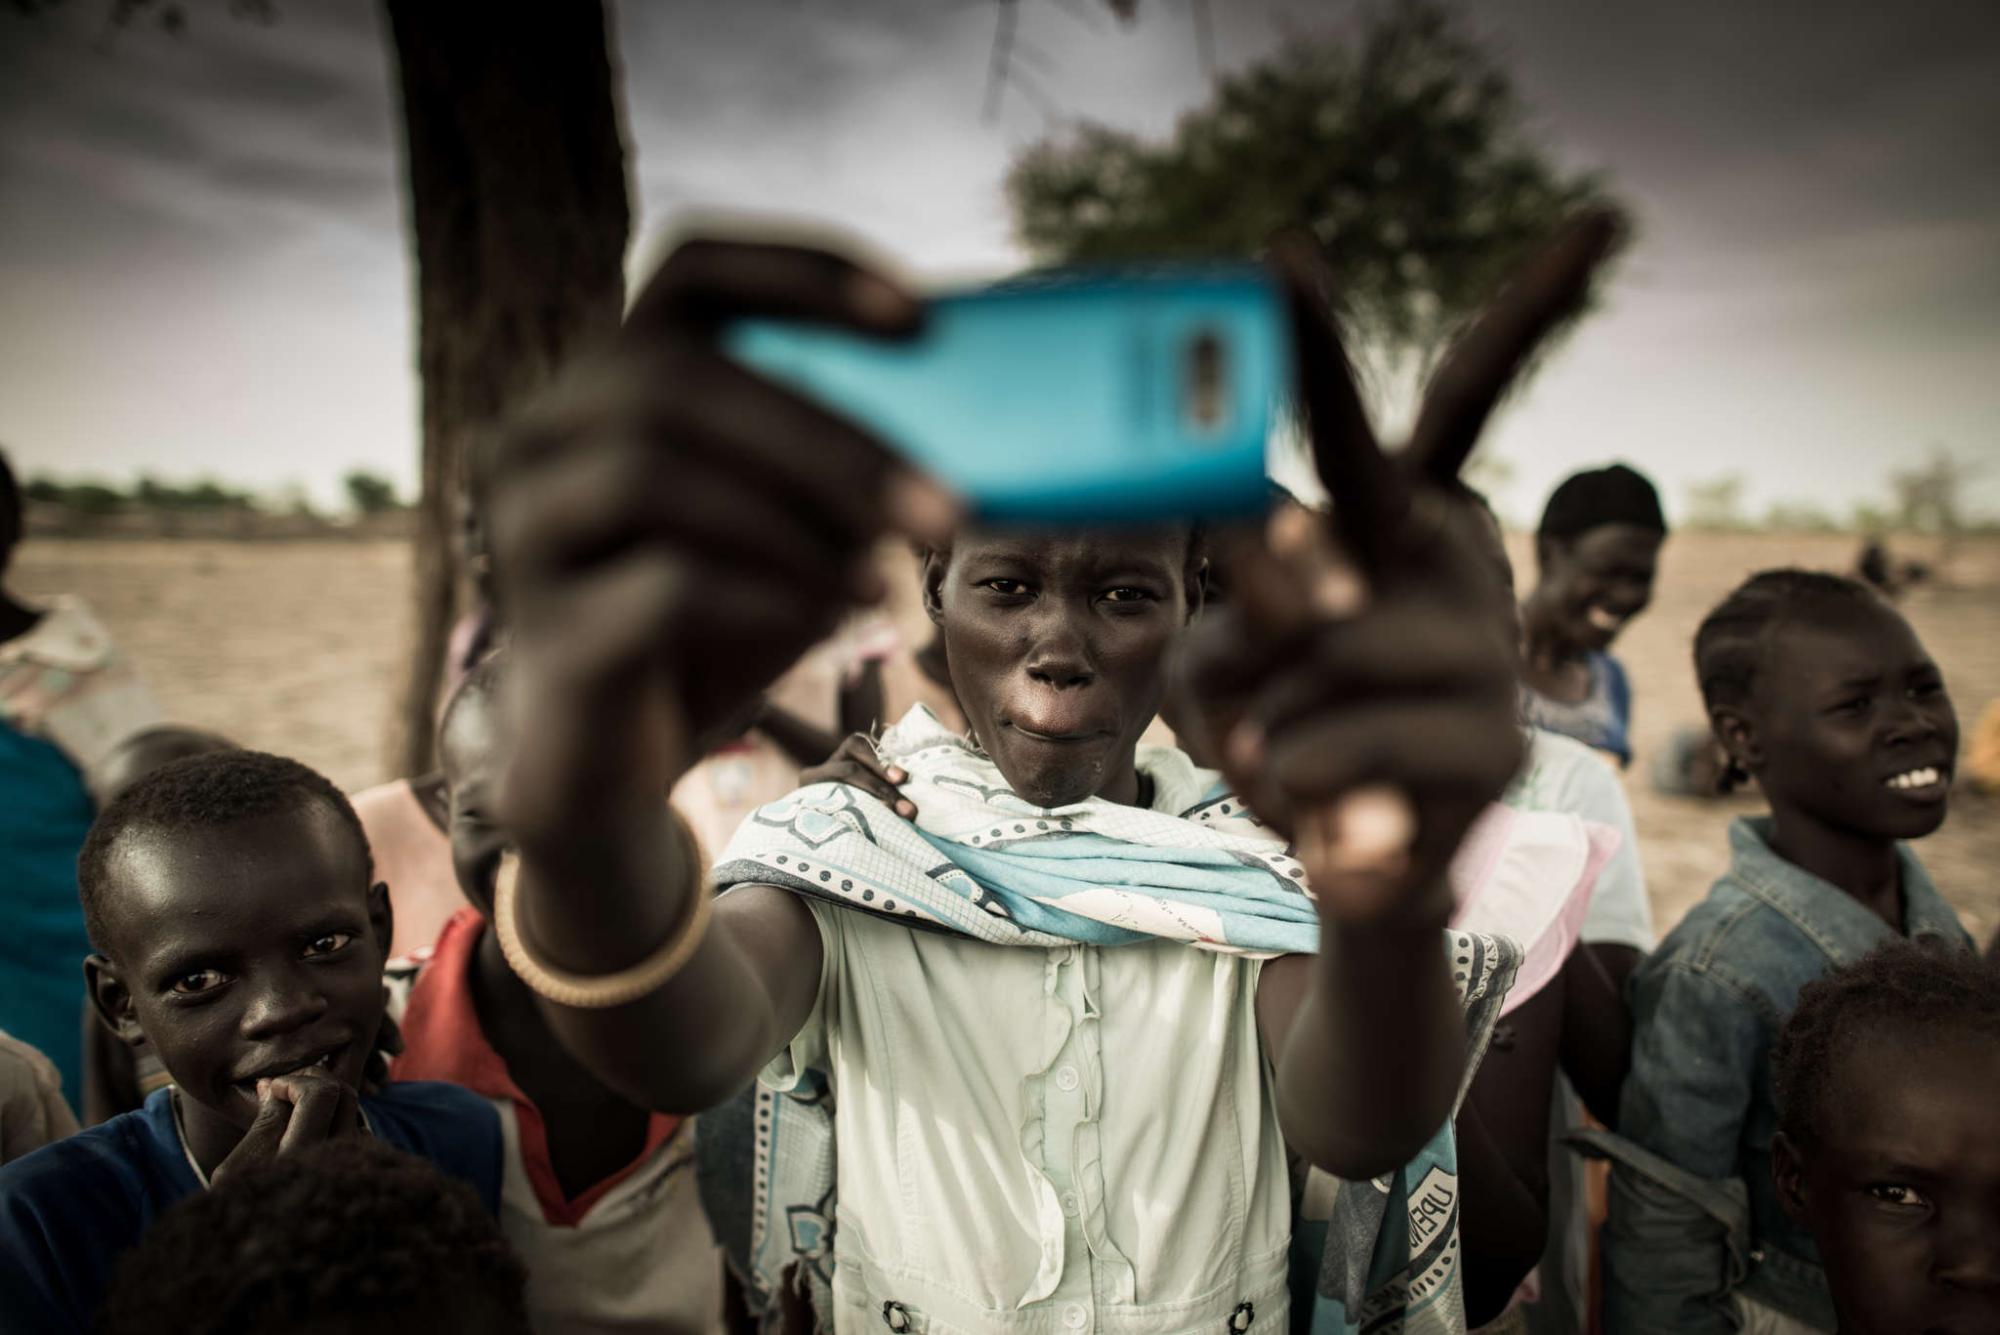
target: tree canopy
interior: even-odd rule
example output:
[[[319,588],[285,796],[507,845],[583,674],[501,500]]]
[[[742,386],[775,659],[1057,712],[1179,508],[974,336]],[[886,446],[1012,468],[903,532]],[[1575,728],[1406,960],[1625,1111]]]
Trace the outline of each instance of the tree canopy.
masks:
[[[1006,184],[1019,238],[1040,262],[1087,262],[1180,256],[1255,255],[1282,229],[1304,229],[1319,242],[1349,328],[1381,352],[1432,354],[1561,220],[1586,204],[1615,205],[1597,173],[1565,170],[1530,136],[1526,113],[1503,69],[1437,3],[1413,1],[1369,13],[1356,40],[1300,42],[1221,80],[1211,101],[1187,113],[1163,144],[1090,122],[1033,146],[1016,161]]]

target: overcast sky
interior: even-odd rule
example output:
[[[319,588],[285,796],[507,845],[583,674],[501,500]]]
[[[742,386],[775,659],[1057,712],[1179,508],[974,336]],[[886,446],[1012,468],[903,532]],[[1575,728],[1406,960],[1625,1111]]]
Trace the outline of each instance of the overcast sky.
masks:
[[[1740,471],[1756,504],[1797,499],[1843,513],[1935,442],[1986,466],[1971,494],[1976,509],[2000,509],[2000,4],[1709,0],[1479,0],[1472,21],[1511,69],[1544,137],[1570,165],[1604,168],[1636,212],[1641,233],[1596,315],[1510,407],[1485,446],[1514,468],[1505,508],[1530,517],[1551,482],[1573,468],[1621,456],[1652,472],[1674,506],[1692,481]],[[175,39],[147,25],[107,35],[108,0],[69,0],[36,19],[0,9],[0,442],[24,473],[217,475],[266,489],[298,484],[330,502],[346,469],[365,465],[414,485],[417,430],[410,264],[404,235],[390,60],[375,7],[361,0],[279,0],[275,26],[230,19],[221,1],[188,0],[191,30]],[[662,233],[693,208],[833,220],[921,275],[999,272],[1018,263],[999,186],[1013,154],[1071,117],[1158,135],[1207,92],[1186,0],[1142,0],[1132,26],[1099,15],[1096,0],[1022,0],[1021,57],[1049,105],[1012,91],[991,123],[981,113],[996,10],[987,0],[630,0],[615,9],[637,198],[633,269],[648,266]],[[1213,0],[1217,62],[1233,69],[1298,36],[1353,22],[1346,0]]]

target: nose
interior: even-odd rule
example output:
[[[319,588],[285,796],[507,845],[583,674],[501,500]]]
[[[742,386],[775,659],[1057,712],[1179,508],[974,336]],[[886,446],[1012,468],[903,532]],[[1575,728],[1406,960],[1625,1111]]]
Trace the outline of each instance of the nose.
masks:
[[[327,1011],[327,1000],[322,992],[297,971],[288,970],[268,975],[261,979],[243,1015],[242,1030],[245,1037],[260,1040],[279,1037],[311,1024]]]
[[[1025,666],[1031,678],[1059,689],[1088,686],[1098,676],[1086,628],[1078,623],[1083,619],[1059,605],[1035,620]]]
[[[1905,744],[1933,740],[1940,732],[1940,721],[1936,712],[1925,703],[1901,696],[1885,720],[1885,740],[1891,744]]]

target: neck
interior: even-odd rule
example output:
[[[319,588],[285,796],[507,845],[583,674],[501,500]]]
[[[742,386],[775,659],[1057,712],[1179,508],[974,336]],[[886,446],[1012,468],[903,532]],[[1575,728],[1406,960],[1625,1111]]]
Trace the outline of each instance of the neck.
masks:
[[[4,590],[0,590],[0,643],[8,642],[26,633],[40,621],[43,613],[20,602]]]
[[[1773,821],[1771,849],[1787,861],[1837,887],[1888,922],[1899,934],[1902,930],[1900,865],[1894,840],[1831,827],[1775,800],[1771,805]]]
[[[1549,672],[1585,656],[1582,647],[1569,642],[1559,633],[1557,620],[1547,606],[1538,587],[1521,606],[1521,622],[1523,630],[1524,656],[1529,665]]]

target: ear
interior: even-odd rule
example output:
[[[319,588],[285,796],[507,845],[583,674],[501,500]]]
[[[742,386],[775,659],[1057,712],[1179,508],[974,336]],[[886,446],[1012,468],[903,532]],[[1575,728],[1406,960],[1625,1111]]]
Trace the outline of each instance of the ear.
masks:
[[[386,882],[378,881],[371,885],[368,893],[369,903],[369,917],[371,930],[385,959],[388,957],[393,937],[393,910]]]
[[[926,613],[934,624],[941,626],[943,618],[942,588],[949,565],[950,552],[928,547],[923,553],[920,571],[922,602]]]
[[[108,957],[100,953],[92,953],[85,958],[83,966],[88,994],[92,1005],[101,1020],[120,1040],[128,1044],[135,1044],[145,1037],[137,1018],[130,990],[120,976],[116,966]]]
[[[1803,1163],[1797,1147],[1782,1131],[1774,1136],[1772,1144],[1772,1170],[1774,1187],[1781,1207],[1793,1223],[1803,1229],[1808,1228],[1807,1209]]]
[[[1733,705],[1717,705],[1709,710],[1712,733],[1732,761],[1745,772],[1754,775],[1762,767],[1762,750],[1753,721],[1745,712]]]

